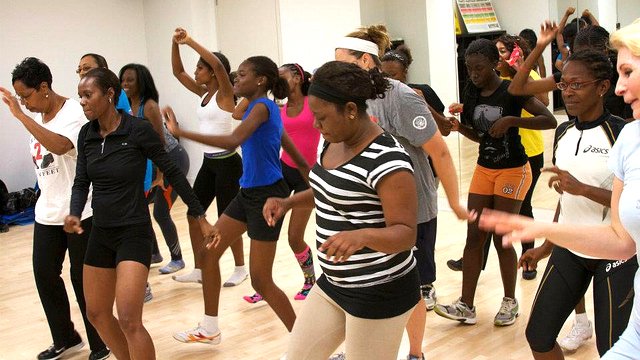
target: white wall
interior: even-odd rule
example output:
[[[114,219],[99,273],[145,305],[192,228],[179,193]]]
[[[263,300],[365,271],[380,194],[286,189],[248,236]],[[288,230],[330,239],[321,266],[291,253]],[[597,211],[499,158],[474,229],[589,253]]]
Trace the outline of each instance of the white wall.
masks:
[[[1,0],[0,5],[0,70],[0,86],[6,87],[13,92],[11,81],[11,72],[22,59],[29,56],[38,57],[50,67],[53,75],[53,90],[62,95],[77,99],[77,85],[79,78],[75,72],[80,57],[87,52],[99,53],[106,57],[112,69],[117,71],[124,63],[132,61],[146,63],[147,59],[142,1],[112,0],[107,2],[95,1],[88,5],[86,0],[67,0],[63,3],[45,0],[15,1]],[[4,104],[0,104],[0,179],[4,180],[11,192],[35,184],[35,176],[27,145],[28,135],[25,129],[10,113]]]
[[[429,47],[430,85],[437,93],[446,107],[450,104],[458,101],[457,58],[457,52],[455,39],[453,6],[451,2],[439,0],[428,0],[426,4],[427,26],[427,35]]]
[[[640,5],[638,0],[617,0],[617,11],[618,21],[622,27],[630,24],[636,19],[640,18]]]
[[[169,105],[174,109],[181,125],[187,129],[197,131],[198,127],[196,115],[196,109],[200,101],[198,97],[183,87],[173,75],[171,65],[171,48],[172,36],[176,27],[184,27],[192,37],[201,44],[212,51],[217,51],[217,42],[215,34],[215,8],[211,0],[187,0],[178,2],[169,0],[144,0],[144,15],[146,50],[148,57],[147,65],[154,77],[160,96],[160,107]],[[189,154],[190,160],[190,166],[187,178],[193,183],[202,162],[202,145],[185,139],[180,141]],[[180,49],[185,71],[191,74],[195,69],[199,55],[189,47],[182,45]]]
[[[326,62],[333,60],[336,41],[360,26],[360,2],[356,0],[326,0],[322,1],[310,0],[279,0],[279,14],[281,45],[281,64],[295,62],[301,64],[307,71],[311,72]]]

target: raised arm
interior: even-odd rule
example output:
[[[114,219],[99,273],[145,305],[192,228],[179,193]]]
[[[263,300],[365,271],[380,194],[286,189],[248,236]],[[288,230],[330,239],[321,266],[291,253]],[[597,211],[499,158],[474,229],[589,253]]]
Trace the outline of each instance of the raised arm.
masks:
[[[636,253],[636,245],[634,240],[621,224],[619,216],[619,207],[620,196],[624,185],[622,179],[614,178],[611,205],[611,224],[594,226],[570,224],[564,224],[537,222],[525,217],[487,209],[483,210],[479,224],[481,228],[503,234],[503,241],[505,245],[523,240],[539,238],[545,238],[555,244],[590,256],[605,259],[629,259]]]
[[[188,90],[201,97],[207,92],[206,88],[197,84],[193,78],[185,71],[181,58],[179,47],[177,40],[179,33],[176,31],[173,36],[172,43],[171,59],[173,74],[183,86],[185,86]]]
[[[51,131],[38,124],[35,120],[24,113],[18,101],[7,89],[0,87],[0,91],[3,101],[8,107],[13,116],[20,121],[27,130],[37,139],[39,143],[52,153],[59,155],[65,154],[73,148],[73,143],[67,138],[61,135]]]
[[[201,57],[213,70],[219,86],[216,96],[216,100],[221,109],[232,112],[235,106],[235,101],[233,91],[233,87],[229,79],[229,75],[220,60],[215,55],[192,38],[189,35],[184,29],[179,28],[175,30],[177,35],[176,41],[180,44],[186,44],[195,50]]]
[[[550,44],[558,30],[557,26],[549,21],[545,21],[541,26],[540,34],[536,45],[514,76],[509,86],[508,91],[514,95],[532,95],[542,93],[546,93],[555,89],[556,85],[553,76],[543,78],[539,80],[533,80],[529,75],[537,59],[541,59],[545,48]],[[548,96],[547,103],[548,105]]]

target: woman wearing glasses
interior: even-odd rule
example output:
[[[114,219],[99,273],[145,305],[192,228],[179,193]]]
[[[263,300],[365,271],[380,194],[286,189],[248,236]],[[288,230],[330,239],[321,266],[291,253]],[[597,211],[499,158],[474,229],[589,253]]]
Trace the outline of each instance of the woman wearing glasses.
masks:
[[[69,255],[71,281],[83,319],[91,349],[90,360],[106,359],[111,353],[87,318],[83,282],[83,263],[92,226],[91,196],[89,195],[78,214],[85,232],[81,234],[68,234],[63,229],[64,220],[69,211],[69,201],[76,170],[78,133],[87,120],[78,101],[57,94],[52,88],[52,75],[48,66],[37,58],[29,57],[16,66],[12,73],[12,83],[17,97],[12,96],[8,90],[0,87],[2,99],[16,119],[20,121],[31,135],[29,145],[41,194],[36,204],[33,240],[33,271],[36,285],[54,343],[38,355],[36,359],[55,359],[72,354],[82,348],[84,344],[71,319],[69,301],[61,273],[67,251]],[[32,118],[23,112],[19,102],[36,115]]]
[[[575,117],[560,125],[556,131],[554,146],[554,168],[547,169],[554,174],[550,181],[561,196],[554,220],[560,223],[597,224],[607,225],[611,223],[611,190],[614,175],[607,165],[611,149],[625,123],[623,119],[613,115],[604,108],[604,94],[608,91],[613,70],[609,59],[599,51],[583,50],[572,54],[565,63],[560,81],[556,86],[561,90],[567,113]],[[610,349],[626,327],[633,304],[629,299],[633,291],[633,277],[638,267],[636,257],[629,259],[599,259],[546,242],[541,247],[543,252],[551,255],[532,309],[526,333],[530,347],[535,359],[563,359],[562,352],[556,338],[565,321],[583,296],[593,279],[596,342],[600,356]]]

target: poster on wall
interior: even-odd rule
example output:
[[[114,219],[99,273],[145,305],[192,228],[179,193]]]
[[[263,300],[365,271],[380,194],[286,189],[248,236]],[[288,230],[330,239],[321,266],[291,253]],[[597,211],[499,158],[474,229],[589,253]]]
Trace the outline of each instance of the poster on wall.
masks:
[[[491,0],[457,0],[458,9],[468,33],[480,33],[501,30],[497,17],[492,4]]]

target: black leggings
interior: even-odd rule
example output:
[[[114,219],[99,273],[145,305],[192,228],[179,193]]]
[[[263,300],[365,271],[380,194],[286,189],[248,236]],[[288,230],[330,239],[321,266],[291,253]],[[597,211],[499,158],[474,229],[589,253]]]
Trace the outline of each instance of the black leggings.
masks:
[[[566,320],[585,293],[593,278],[594,314],[597,350],[601,356],[612,347],[627,326],[633,304],[634,292],[633,288],[634,276],[638,266],[636,255],[627,261],[591,259],[582,258],[561,247],[555,246],[544,273],[534,301],[526,331],[526,337],[532,351],[544,353],[551,351],[554,347],[559,333]]]
[[[105,345],[86,316],[86,306],[83,289],[83,263],[92,226],[92,217],[82,221],[81,225],[84,230],[83,234],[70,234],[65,232],[62,225],[43,225],[36,222],[34,226],[32,259],[34,276],[38,292],[56,348],[70,345],[75,331],[70,314],[70,305],[64,282],[61,276],[63,264],[67,250],[69,254],[70,270],[70,276],[76,299],[80,308],[91,349],[95,351],[104,349]]]
[[[218,216],[222,215],[225,209],[238,193],[240,187],[239,180],[242,174],[242,161],[240,156],[236,152],[233,155],[222,158],[211,158],[204,157],[202,165],[197,175],[193,188],[196,195],[205,210],[210,206],[216,196]]]
[[[162,233],[168,248],[169,248],[172,260],[182,260],[182,255],[176,227],[171,217],[170,212],[173,204],[177,198],[177,193],[165,180],[166,190],[164,191],[157,187],[153,189],[153,197],[154,203],[153,216],[160,227]],[[182,146],[178,145],[168,153],[169,156],[186,176],[189,169],[189,159],[188,154]],[[160,254],[156,237],[154,235],[153,254]]]
[[[414,251],[414,255],[417,261],[417,265],[420,276],[420,285],[432,284],[436,279],[435,248],[437,229],[437,217],[427,222],[418,224],[417,225],[416,251]]]

